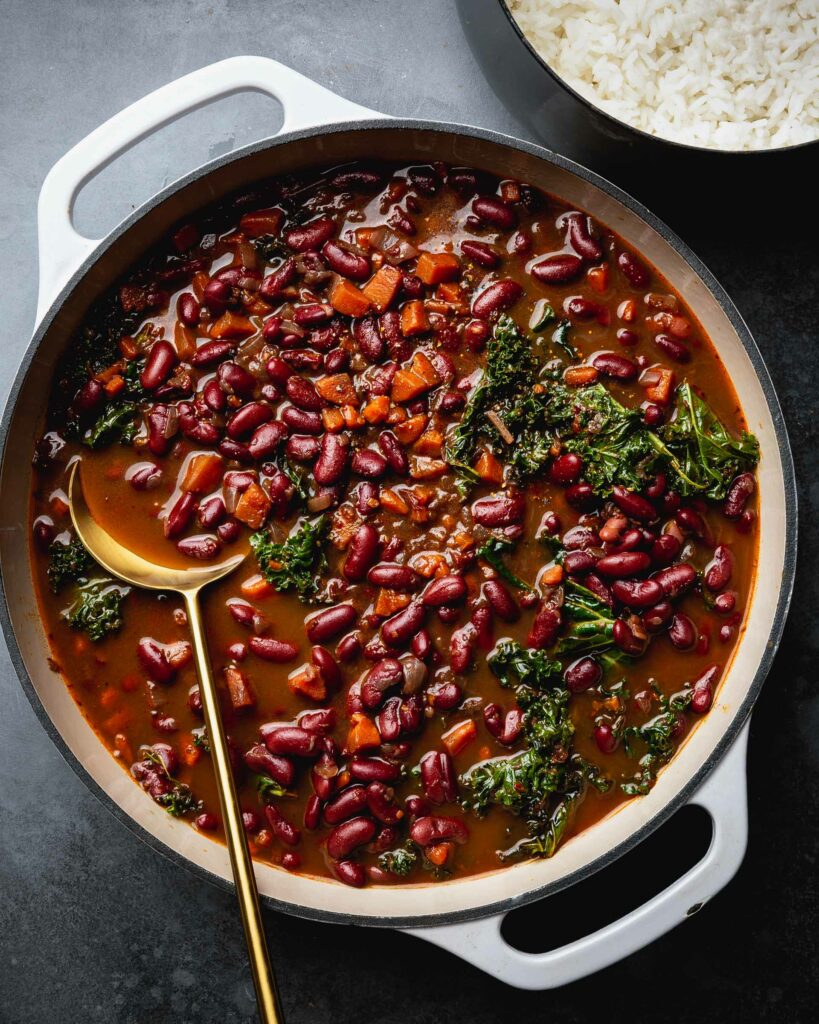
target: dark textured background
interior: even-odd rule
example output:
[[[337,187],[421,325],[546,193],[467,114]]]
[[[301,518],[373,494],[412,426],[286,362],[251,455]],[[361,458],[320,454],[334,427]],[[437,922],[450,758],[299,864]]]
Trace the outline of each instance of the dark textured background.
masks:
[[[816,1019],[818,902],[816,877],[819,708],[814,685],[817,644],[817,483],[817,256],[807,214],[815,202],[806,157],[717,164],[680,155],[647,161],[634,155],[594,164],[666,219],[718,275],[748,322],[768,362],[788,419],[801,486],[801,560],[794,605],[781,650],[753,719],[750,753],[750,848],[742,870],[728,888],[687,924],[605,973],[549,994],[517,993],[419,940],[397,934],[345,929],[267,913],[268,934],[289,1024],[366,1022],[531,1021],[685,1022],[766,1021],[789,1024]],[[276,57],[347,97],[389,113],[464,121],[527,137],[529,131],[500,105],[472,57],[453,4],[442,0],[210,0],[71,0],[4,0],[0,59],[0,260],[1,398],[31,333],[36,291],[35,208],[40,182],[57,157],[100,122],[153,88],[216,59],[245,52]],[[143,845],[101,807],[55,751],[30,709],[0,644],[0,1020],[5,1024],[76,1022],[236,1024],[255,1020],[239,922],[232,897],[190,876]],[[279,116],[274,104],[255,96],[223,102],[149,141],[86,189],[78,205],[79,225],[91,233],[104,231],[157,188],[208,158],[270,133]],[[527,913],[521,928],[529,945],[565,937],[568,911],[588,921],[648,869],[643,865],[600,877],[593,892]],[[694,830],[685,822],[665,842],[668,857]],[[505,42],[496,51],[499,68],[508,58]]]

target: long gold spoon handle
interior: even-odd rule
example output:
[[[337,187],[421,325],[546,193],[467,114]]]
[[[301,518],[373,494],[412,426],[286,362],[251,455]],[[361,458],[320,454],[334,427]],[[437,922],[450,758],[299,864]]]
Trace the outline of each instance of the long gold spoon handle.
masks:
[[[215,773],[225,831],[245,934],[260,1016],[261,1024],[283,1024],[284,1020],[276,991],[262,922],[255,877],[233,778],[226,736],[211,668],[197,591],[184,593],[191,633],[212,761]]]

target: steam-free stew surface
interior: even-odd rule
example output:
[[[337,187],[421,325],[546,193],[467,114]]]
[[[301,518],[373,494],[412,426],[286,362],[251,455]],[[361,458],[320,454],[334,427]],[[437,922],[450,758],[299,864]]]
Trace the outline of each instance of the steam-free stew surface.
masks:
[[[205,596],[207,631],[254,855],[293,870],[329,874],[350,885],[444,880],[555,852],[560,842],[647,790],[697,719],[710,710],[742,625],[753,582],[756,538],[753,473],[758,452],[721,363],[681,296],[603,225],[524,184],[439,165],[432,167],[343,167],[270,182],[187,223],[92,310],[59,369],[43,438],[37,446],[32,510],[34,571],[56,663],[89,722],[147,796],[215,838],[221,834],[218,807],[183,609],[175,597],[132,591],[103,576],[72,535],[65,500],[68,467],[79,456],[89,506],[114,537],[156,562],[191,566],[248,550],[246,564]]]

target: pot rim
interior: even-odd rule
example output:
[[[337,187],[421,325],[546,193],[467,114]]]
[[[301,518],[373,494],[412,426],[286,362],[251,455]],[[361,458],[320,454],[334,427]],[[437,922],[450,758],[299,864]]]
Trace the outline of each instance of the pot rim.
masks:
[[[510,9],[506,0],[496,0],[517,36],[535,60],[551,77],[560,86],[591,113],[602,117],[620,129],[624,128],[636,135],[641,139],[693,153],[732,157],[753,156],[769,156],[797,151],[819,144],[819,138],[789,145],[762,149],[727,149],[682,142],[660,135],[650,133],[615,116],[580,93],[562,77],[554,69],[536,49]]]
[[[615,199],[658,233],[700,277],[726,315],[752,365],[773,422],[783,473],[785,549],[778,596],[764,653],[729,724],[700,767],[665,805],[624,839],[572,872],[522,893],[478,906],[435,914],[384,917],[306,907],[261,893],[260,898],[269,908],[318,921],[396,928],[429,927],[490,917],[536,901],[588,877],[632,849],[685,804],[726,753],[748,717],[768,673],[782,635],[794,585],[796,553],[797,495],[793,458],[781,408],[766,365],[747,326],[724,289],[689,247],[666,225],[630,195],[594,172],[541,146],[486,129],[450,122],[396,118],[381,118],[364,121],[354,120],[312,127],[267,138],[205,163],[156,193],[114,228],[83,261],[45,312],[26,349],[8,395],[0,423],[0,471],[5,460],[12,419],[22,386],[43,340],[68,296],[118,239],[150,211],[192,183],[229,164],[292,141],[345,132],[389,131],[422,131],[468,137],[525,152],[578,177]],[[33,711],[63,757],[96,798],[146,844],[172,861],[225,890],[234,888],[228,880],[190,860],[141,826],[98,784],[70,748],[45,709],[25,667],[10,615],[9,598],[0,572],[0,622],[13,665]]]

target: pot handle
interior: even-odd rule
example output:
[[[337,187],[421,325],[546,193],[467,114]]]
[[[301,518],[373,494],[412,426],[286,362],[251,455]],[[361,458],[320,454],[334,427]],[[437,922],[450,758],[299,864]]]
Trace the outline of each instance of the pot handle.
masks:
[[[690,803],[703,807],[712,817],[713,832],[710,846],[704,857],[678,880],[640,907],[594,933],[564,946],[541,954],[523,953],[508,944],[500,932],[505,914],[461,924],[406,930],[411,934],[437,945],[512,986],[528,990],[552,989],[567,984],[611,965],[649,944],[690,916],[729,882],[742,863],[747,843],[747,794],[745,764],[749,727],[747,723],[722,761],[690,799]]]
[[[256,56],[237,56],[201,68],[148,94],[115,115],[80,141],[54,165],[43,183],[38,204],[39,290],[36,320],[38,325],[47,309],[84,259],[99,245],[101,240],[84,238],[72,225],[72,212],[76,195],[83,185],[121,153],[151,133],[182,115],[216,99],[244,90],[256,90],[271,95],[283,105],[284,119],[280,133],[338,121],[380,118],[385,116],[341,97],[275,60]]]

